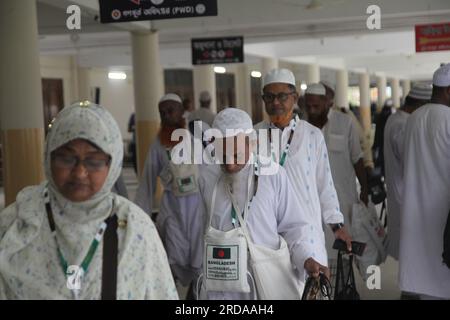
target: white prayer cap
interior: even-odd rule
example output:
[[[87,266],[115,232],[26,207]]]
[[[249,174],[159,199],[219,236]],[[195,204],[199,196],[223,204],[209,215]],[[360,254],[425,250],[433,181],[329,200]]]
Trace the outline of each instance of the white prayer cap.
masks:
[[[233,107],[228,107],[223,110],[217,114],[212,124],[212,128],[220,131],[225,138],[236,136],[240,133],[244,132],[247,135],[253,132],[253,126],[252,121],[249,115],[244,111],[240,109]]]
[[[335,92],[335,86],[329,82],[324,80],[321,80],[319,83],[330,89],[334,92]]]
[[[429,84],[423,83],[419,83],[414,85],[408,94],[408,97],[421,100],[430,100],[432,95],[432,86]]]
[[[211,100],[211,96],[209,92],[207,91],[202,91],[200,94],[199,99],[200,101],[205,102],[209,101]]]
[[[319,83],[315,83],[313,84],[309,84],[305,92],[305,96],[306,94],[315,95],[321,95],[325,96],[326,95],[326,91],[325,86]]]
[[[434,72],[433,79],[433,85],[440,87],[446,87],[450,86],[450,63],[442,66]]]
[[[159,100],[159,103],[161,103],[165,101],[171,101],[180,102],[178,103],[182,104],[182,101],[180,97],[176,94],[172,93],[169,93],[165,95]]]
[[[262,88],[263,88],[267,85],[273,83],[283,83],[290,84],[294,86],[296,85],[295,82],[295,77],[293,73],[290,70],[286,69],[273,69],[267,73],[264,77],[263,79]]]

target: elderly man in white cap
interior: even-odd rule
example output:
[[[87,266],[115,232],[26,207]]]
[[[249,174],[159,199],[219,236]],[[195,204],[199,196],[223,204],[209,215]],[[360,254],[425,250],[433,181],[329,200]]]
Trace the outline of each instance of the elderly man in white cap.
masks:
[[[395,113],[388,118],[384,131],[384,146],[385,178],[387,189],[387,210],[389,214],[388,225],[388,242],[387,253],[398,261],[399,242],[400,234],[400,207],[403,200],[403,167],[404,139],[406,123],[409,117],[416,109],[429,102],[431,98],[432,86],[428,84],[415,84],[405,99],[404,105]]]
[[[344,226],[344,218],[339,208],[339,204],[330,169],[328,153],[323,135],[320,130],[305,121],[293,116],[293,109],[297,99],[297,94],[295,88],[295,78],[291,71],[284,69],[274,69],[265,76],[262,83],[265,106],[271,122],[262,122],[256,125],[255,129],[270,129],[269,139],[275,134],[279,134],[281,143],[279,147],[274,150],[278,162],[285,168],[293,189],[292,190],[299,202],[306,211],[310,221],[320,236],[322,251],[318,257],[318,261],[324,265],[328,264],[323,228],[323,224],[329,225],[335,236],[347,242],[347,247],[351,251],[351,239]]]
[[[172,139],[172,134],[176,129],[185,129],[185,121],[183,117],[183,108],[181,99],[178,95],[170,93],[160,98],[159,109],[161,120],[161,128],[156,139],[151,146],[148,152],[140,182],[137,191],[135,203],[150,215],[153,209],[152,200],[156,190],[158,176],[162,183],[164,191],[160,203],[159,212],[156,219],[156,225],[166,250],[172,271],[177,282],[184,286],[188,286],[193,279],[197,277],[201,267],[202,237],[203,220],[201,215],[196,209],[200,201],[200,197],[198,193],[196,165],[190,164],[175,164],[171,161],[173,149],[181,142]],[[188,130],[183,130],[186,135],[190,137]],[[191,143],[191,139],[186,139],[185,143]],[[187,182],[179,185],[178,181]]]
[[[367,178],[363,163],[363,154],[361,148],[357,129],[350,117],[343,113],[330,109],[327,103],[325,87],[320,83],[309,85],[305,93],[305,103],[308,122],[322,130],[329,153],[329,158],[333,180],[336,187],[340,208],[344,215],[344,223],[350,226],[353,205],[359,202],[357,190],[356,175],[361,185],[361,193],[360,198],[367,206],[368,202],[368,197]],[[333,237],[330,232],[326,232],[327,246],[328,253],[332,252]],[[328,260],[334,265],[336,259],[332,257]]]
[[[369,177],[371,175],[374,168],[374,164],[371,145],[370,137],[366,136],[363,128],[360,122],[355,115],[350,109],[344,108],[339,107],[334,105],[335,91],[335,87],[330,83],[326,81],[319,81],[325,87],[326,91],[326,96],[329,107],[331,109],[342,112],[350,117],[358,131],[361,148],[363,152],[363,156],[364,166]]]
[[[202,166],[199,182],[200,189],[207,218],[205,237],[204,269],[199,299],[300,299],[303,288],[304,270],[311,276],[318,277],[320,273],[328,274],[327,268],[319,264],[315,258],[317,245],[321,245],[301,206],[292,192],[285,170],[274,163],[277,169],[270,175],[263,174],[259,165],[258,156],[254,155],[256,144],[256,135],[252,127],[252,121],[246,112],[235,108],[227,108],[220,112],[216,117],[212,127],[216,131],[214,145],[217,164]],[[272,257],[270,262],[266,261],[263,270],[254,265],[262,251]]]
[[[214,121],[215,113],[210,110],[211,101],[212,99],[210,93],[207,91],[202,91],[199,96],[200,108],[199,108],[194,111],[189,115],[188,120],[189,122],[193,121],[200,120],[206,123],[210,126],[211,126],[213,121]]]
[[[433,86],[431,103],[422,106],[411,115],[407,121],[405,133],[404,160],[404,186],[400,220],[400,249],[399,256],[400,278],[400,290],[419,294],[425,299],[432,297],[450,299],[450,269],[442,262],[444,229],[450,210],[450,64],[446,64],[437,69],[433,76]]]

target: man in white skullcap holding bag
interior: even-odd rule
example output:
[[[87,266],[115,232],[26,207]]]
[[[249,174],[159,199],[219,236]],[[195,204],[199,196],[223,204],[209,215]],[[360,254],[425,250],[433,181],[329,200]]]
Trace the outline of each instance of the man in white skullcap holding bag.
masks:
[[[200,200],[197,183],[198,171],[195,164],[189,163],[177,164],[174,158],[177,149],[192,143],[192,138],[186,127],[181,99],[177,94],[169,93],[161,98],[158,106],[161,119],[161,127],[157,137],[149,149],[136,195],[135,203],[150,215],[153,208],[153,197],[156,191],[156,183],[159,176],[164,190],[161,198],[159,210],[156,220],[156,225],[166,250],[173,275],[177,282],[183,286],[189,286],[194,278],[198,276],[201,266],[201,256],[202,248],[201,243],[203,222],[201,214],[196,210]],[[177,132],[186,134],[181,142],[171,136]]]
[[[407,121],[405,133],[404,158],[404,186],[400,220],[399,282],[401,290],[419,294],[423,299],[436,298],[450,299],[450,270],[443,262],[443,240],[444,230],[450,209],[450,64],[446,64],[436,70],[433,76],[433,88],[431,102],[422,106],[411,115]]]
[[[269,175],[261,167],[259,157],[255,154],[256,138],[251,119],[246,112],[236,108],[226,108],[217,115],[213,123],[215,156],[216,164],[204,164],[200,169],[199,187],[202,198],[202,209],[205,213],[206,224],[203,269],[203,275],[199,278],[197,290],[199,299],[300,299],[303,290],[305,273],[317,278],[321,272],[328,276],[328,269],[317,262],[314,242],[321,242],[304,212],[304,208],[298,203],[284,169],[275,162]]]
[[[286,169],[287,175],[292,187],[290,191],[295,196],[307,215],[310,222],[320,236],[315,243],[318,254],[317,261],[324,265],[328,264],[323,224],[327,225],[333,232],[336,238],[346,241],[348,250],[351,250],[351,239],[344,226],[344,219],[339,207],[338,199],[332,177],[328,157],[328,152],[322,132],[317,128],[293,115],[293,109],[298,97],[295,87],[295,78],[292,72],[286,69],[274,69],[265,76],[262,83],[263,91],[262,97],[271,122],[263,121],[254,127],[260,131],[260,139],[259,143],[260,149],[266,142],[272,155],[279,164]],[[265,142],[261,138],[261,128],[269,131],[269,138]]]

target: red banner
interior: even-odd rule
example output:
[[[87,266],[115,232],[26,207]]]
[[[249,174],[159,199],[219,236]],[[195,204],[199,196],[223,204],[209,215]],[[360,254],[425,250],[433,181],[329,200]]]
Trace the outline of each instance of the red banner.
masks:
[[[450,23],[441,23],[439,24],[419,25],[415,26],[416,46],[416,52],[441,51],[446,50],[450,50]]]

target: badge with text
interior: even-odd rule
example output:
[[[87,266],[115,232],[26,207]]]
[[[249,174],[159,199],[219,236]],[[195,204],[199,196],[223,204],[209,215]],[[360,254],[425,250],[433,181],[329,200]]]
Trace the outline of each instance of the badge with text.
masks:
[[[239,245],[222,246],[208,245],[207,248],[207,273],[206,275],[207,279],[220,280],[239,280]]]

